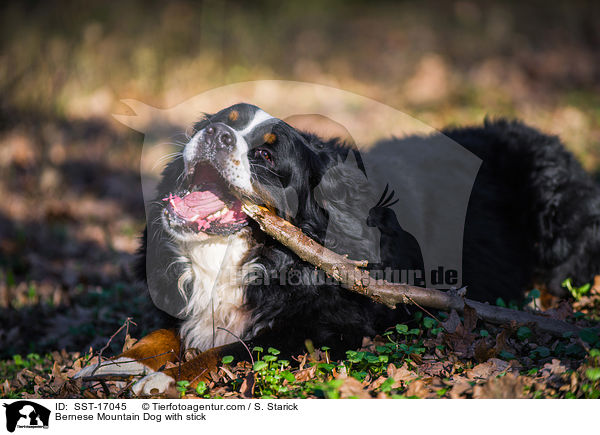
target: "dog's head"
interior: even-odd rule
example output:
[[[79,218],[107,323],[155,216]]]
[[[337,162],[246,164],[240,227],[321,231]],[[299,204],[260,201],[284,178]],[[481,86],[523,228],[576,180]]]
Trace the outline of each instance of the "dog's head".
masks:
[[[314,202],[307,198],[318,181],[324,161],[317,144],[310,140],[312,136],[298,131],[283,121],[273,117],[257,107],[249,104],[237,104],[212,115],[208,115],[195,125],[190,139],[183,149],[182,158],[174,161],[167,169],[162,183],[159,187],[162,201],[162,225],[175,237],[186,240],[203,240],[212,235],[229,235],[241,230],[249,222],[242,210],[242,202],[247,201],[274,209],[278,214],[291,220],[310,211],[300,209],[314,206]]]

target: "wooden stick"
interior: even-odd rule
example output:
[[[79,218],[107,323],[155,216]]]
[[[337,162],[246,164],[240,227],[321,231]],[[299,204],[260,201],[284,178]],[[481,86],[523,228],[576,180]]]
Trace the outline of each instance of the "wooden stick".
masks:
[[[353,261],[322,246],[307,236],[298,228],[263,207],[252,204],[244,204],[243,211],[258,223],[261,229],[297,254],[301,259],[314,265],[336,279],[344,288],[364,295],[391,308],[395,308],[397,304],[415,304],[446,311],[453,310],[462,313],[467,305],[475,310],[480,319],[497,324],[515,322],[519,324],[534,323],[540,331],[560,336],[568,332],[577,333],[581,328],[563,321],[544,316],[491,305],[467,299],[452,292],[443,292],[438,290],[388,282],[383,280],[376,280],[365,270],[360,268],[366,266],[366,262]]]

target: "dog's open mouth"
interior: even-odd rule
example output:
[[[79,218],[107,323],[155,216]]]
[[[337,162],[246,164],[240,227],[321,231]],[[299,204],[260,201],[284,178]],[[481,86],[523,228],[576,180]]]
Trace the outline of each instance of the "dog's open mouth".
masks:
[[[170,193],[168,197],[163,198],[165,205],[165,214],[171,227],[201,233],[220,235],[232,234],[247,225],[247,216],[241,210],[242,203],[230,192],[228,184],[214,167],[207,163],[200,163],[195,167],[190,184],[186,190],[175,193]]]

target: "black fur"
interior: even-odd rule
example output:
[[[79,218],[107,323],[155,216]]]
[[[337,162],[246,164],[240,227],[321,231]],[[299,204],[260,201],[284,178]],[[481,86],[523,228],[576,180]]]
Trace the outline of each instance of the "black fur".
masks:
[[[450,129],[442,132],[483,160],[469,203],[465,227],[463,255],[463,284],[468,286],[471,299],[486,301],[517,299],[534,284],[544,284],[555,295],[564,295],[561,281],[570,276],[578,286],[590,281],[600,272],[600,191],[576,160],[554,136],[547,136],[521,123],[499,120],[489,121],[479,127]],[[391,310],[333,284],[310,284],[315,268],[301,260],[288,249],[261,232],[251,221],[254,245],[248,256],[264,266],[267,275],[251,280],[245,290],[246,305],[253,314],[252,325],[245,338],[254,340],[260,338],[271,345],[282,349],[301,350],[305,339],[342,350],[358,347],[363,336],[372,336],[397,322],[405,310]],[[256,202],[266,202],[315,240],[323,243],[330,215],[318,202],[314,190],[322,181],[325,173],[351,151],[335,141],[323,141],[314,135],[297,131],[280,121],[271,128],[278,141],[274,144],[259,144],[248,153],[255,182],[262,194],[252,199]],[[417,240],[400,227],[393,211],[387,207],[394,199],[386,192],[380,203],[369,212],[368,224],[381,230],[381,264],[376,267],[423,269],[423,261]],[[148,278],[158,280],[165,293],[175,292],[180,266],[167,267],[173,259],[163,254],[164,262],[153,267]],[[183,170],[183,163],[178,159],[167,168],[159,190],[161,195],[168,193]],[[338,248],[343,253],[350,245],[360,251],[361,235],[356,233],[351,217],[342,224],[348,225],[348,236]],[[256,148],[266,148],[272,153],[273,165],[267,167],[256,152]],[[339,207],[351,200],[352,190],[361,188],[350,184],[345,189],[350,198],[341,198]],[[290,211],[288,192],[297,194],[297,210]],[[287,285],[280,280],[282,274],[305,284]],[[428,137],[410,137],[402,140],[427,141]],[[395,139],[377,145],[383,146],[400,141]],[[196,126],[197,130],[208,125],[204,121]],[[340,186],[321,186],[338,190]],[[164,231],[158,227],[157,234],[164,235]],[[363,167],[357,154],[358,167]],[[139,272],[146,278],[145,268]]]
[[[469,203],[464,237],[463,268],[465,283],[476,289],[482,300],[489,300],[495,297],[518,298],[523,290],[534,284],[544,285],[552,294],[565,297],[566,291],[561,285],[563,280],[570,277],[579,286],[591,281],[600,271],[600,191],[571,153],[567,151],[557,137],[545,135],[521,122],[500,120],[495,122],[486,121],[483,127],[447,130],[443,132],[483,160]]]

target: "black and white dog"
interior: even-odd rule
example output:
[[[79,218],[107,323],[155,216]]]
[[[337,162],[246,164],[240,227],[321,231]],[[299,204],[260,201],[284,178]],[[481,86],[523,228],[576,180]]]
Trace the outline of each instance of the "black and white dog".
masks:
[[[403,310],[392,310],[339,287],[336,283],[311,281],[315,268],[263,233],[242,211],[242,200],[266,206],[313,238],[341,254],[365,252],[365,244],[378,251],[374,266],[423,271],[423,261],[417,241],[401,227],[390,206],[396,201],[388,191],[369,192],[375,200],[359,213],[364,177],[330,176],[332,168],[351,155],[360,171],[364,169],[359,153],[335,140],[325,141],[314,135],[300,131],[251,104],[236,104],[198,122],[180,157],[166,166],[156,202],[150,208],[140,271],[155,298],[166,300],[176,294],[186,302],[178,314],[183,318],[177,333],[153,333],[120,358],[127,360],[146,358],[171,349],[175,355],[185,346],[205,351],[196,361],[188,362],[175,371],[161,373],[160,380],[170,382],[174,378],[197,380],[223,354],[244,354],[232,350],[239,340],[262,342],[288,352],[302,351],[306,338],[340,351],[358,347],[363,339],[396,323]],[[570,277],[577,286],[590,281],[600,272],[600,190],[556,137],[545,135],[520,123],[499,120],[478,127],[446,130],[442,133],[482,160],[466,210],[463,240],[462,285],[467,285],[471,299],[488,300],[517,298],[533,284],[543,284],[552,294],[563,295],[561,281]],[[158,358],[143,361],[144,366],[156,371],[166,360]],[[147,381],[136,388],[138,393],[149,393],[152,386],[165,384]],[[392,141],[422,141],[426,147],[427,137],[411,137]],[[333,241],[329,235],[333,219],[337,233]],[[356,217],[366,218],[367,225],[360,225]],[[373,229],[378,229],[379,238],[370,237]]]

